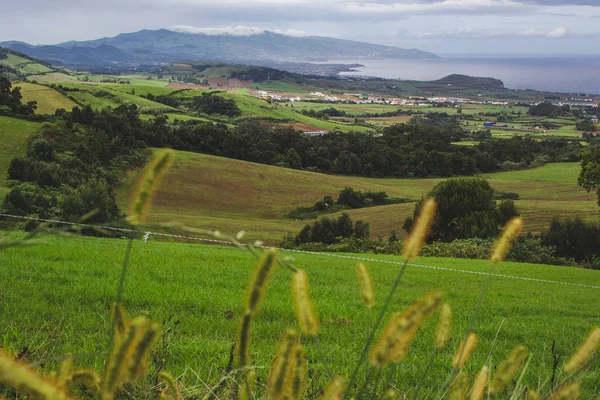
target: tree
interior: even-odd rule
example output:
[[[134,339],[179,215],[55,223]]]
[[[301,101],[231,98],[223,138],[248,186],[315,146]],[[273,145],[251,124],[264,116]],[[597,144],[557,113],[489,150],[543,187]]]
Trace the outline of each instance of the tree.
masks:
[[[513,202],[509,200],[502,203],[500,208],[494,199],[494,191],[486,179],[479,177],[459,177],[441,181],[427,196],[434,197],[438,205],[438,210],[431,229],[430,240],[434,241],[438,240],[447,242],[457,239],[463,239],[475,237],[485,238],[497,236],[501,226],[509,219],[519,214]],[[415,206],[414,217],[409,217],[403,227],[408,231],[412,226],[412,222],[418,214],[423,200]]]
[[[598,199],[598,205],[600,205],[600,146],[595,146],[590,150],[586,150],[583,154],[581,164],[581,170],[578,179],[578,184],[589,192],[595,189]]]

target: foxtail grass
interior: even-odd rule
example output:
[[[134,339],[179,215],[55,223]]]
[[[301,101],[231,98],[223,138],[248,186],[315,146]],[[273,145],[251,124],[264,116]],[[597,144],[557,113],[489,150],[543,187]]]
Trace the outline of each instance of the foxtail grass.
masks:
[[[515,376],[518,371],[529,355],[528,349],[523,346],[517,346],[511,353],[508,359],[501,363],[492,377],[490,383],[490,394],[498,394],[502,392],[508,384]]]
[[[285,398],[285,390],[290,378],[290,370],[295,364],[296,348],[299,336],[297,330],[289,329],[285,334],[281,341],[278,352],[275,359],[270,373],[268,389],[268,397],[273,400]]]
[[[584,342],[580,346],[578,349],[565,364],[564,369],[567,373],[572,373],[574,372],[590,361],[594,354],[600,347],[600,327],[595,327],[590,333]]]
[[[310,336],[316,336],[319,329],[319,325],[309,294],[309,286],[307,274],[304,270],[300,270],[293,274],[292,291],[296,313],[300,327],[303,333]]]
[[[375,303],[375,297],[373,280],[366,266],[362,263],[358,263],[356,266],[356,270],[357,278],[359,285],[359,289],[361,298],[364,304],[368,308],[372,308]]]
[[[150,210],[152,201],[160,183],[168,171],[174,159],[174,152],[169,149],[162,150],[154,157],[144,173],[137,188],[135,195],[129,209],[129,222],[133,224],[138,224],[145,221]]]

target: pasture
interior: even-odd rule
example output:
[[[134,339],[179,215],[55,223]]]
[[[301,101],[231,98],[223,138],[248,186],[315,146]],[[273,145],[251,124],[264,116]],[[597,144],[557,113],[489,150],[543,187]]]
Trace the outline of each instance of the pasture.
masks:
[[[5,189],[7,171],[13,158],[20,156],[25,155],[27,140],[30,136],[38,131],[42,124],[40,123],[7,117],[0,116],[0,142],[3,144],[0,147],[0,191]]]
[[[269,243],[278,243],[287,232],[297,233],[308,221],[293,220],[284,217],[297,207],[308,207],[327,194],[337,197],[338,192],[346,187],[369,191],[384,191],[391,197],[400,197],[418,200],[442,179],[380,179],[329,175],[289,169],[212,156],[177,151],[175,163],[160,187],[151,218],[152,222],[179,222],[190,225],[229,232],[244,230],[250,233],[252,239],[265,240]],[[529,170],[485,174],[493,188],[501,191],[518,193],[520,197],[516,204],[526,221],[525,231],[530,232],[539,232],[547,227],[554,216],[579,216],[594,221],[598,216],[596,196],[588,193],[577,185],[579,163],[559,163]],[[362,219],[370,224],[372,237],[388,237],[393,229],[400,236],[406,235],[401,226],[408,215],[412,215],[414,203],[379,206],[347,211],[355,219]],[[125,206],[139,175],[135,171],[117,193],[120,203]]]
[[[19,82],[14,84],[15,87],[21,87],[21,93],[23,97],[23,102],[36,101],[37,103],[37,107],[36,114],[48,114],[53,115],[56,109],[63,108],[70,111],[77,104],[61,93],[49,87],[37,84],[23,82]]]
[[[76,365],[100,368],[108,347],[110,326],[109,308],[116,295],[127,240],[44,236],[33,246],[7,249],[0,254],[4,271],[0,278],[3,306],[0,310],[0,338],[8,351],[23,354],[27,361],[42,363],[48,368],[56,367],[56,357],[71,353],[77,353]],[[188,390],[185,394],[202,393],[219,380],[226,367],[242,311],[242,302],[255,260],[250,253],[234,248],[193,244],[157,242],[151,238],[149,242],[135,241],[124,286],[123,303],[130,315],[143,314],[161,323],[169,330],[156,346],[156,360],[164,359],[164,368],[177,376]],[[494,367],[518,344],[526,345],[533,355],[523,381],[534,388],[552,375],[553,356],[560,355],[562,361],[572,353],[592,327],[600,324],[600,317],[595,307],[599,289],[497,277],[492,280],[473,329],[481,338],[465,370],[473,377],[485,362]],[[307,271],[310,281],[310,291],[321,326],[319,334],[320,346],[329,367],[334,373],[349,376],[358,358],[370,318],[360,299],[354,269],[355,260],[316,254],[282,253],[294,257],[296,266]],[[448,271],[409,266],[389,311],[390,315],[430,291],[440,290],[455,310],[452,340],[435,360],[422,393],[423,399],[432,396],[449,371],[452,357],[464,334],[484,280],[483,276],[458,271],[487,272],[487,261],[423,258],[417,264],[445,267]],[[252,364],[258,367],[259,381],[264,382],[279,339],[287,327],[297,327],[290,291],[291,273],[283,268],[277,268],[261,312],[255,320],[252,344]],[[434,317],[417,336],[407,359],[396,368],[386,371],[401,394],[414,388],[432,351],[432,336],[436,321]],[[497,266],[496,273],[518,277],[600,286],[600,272],[571,268],[509,263]],[[377,312],[400,266],[372,261],[367,263],[373,275],[377,301],[373,312]],[[308,353],[310,379],[308,393],[313,396],[328,380],[317,345],[303,337]],[[598,389],[600,371],[597,364],[582,381],[588,397]],[[395,256],[368,256],[374,260],[401,261]]]

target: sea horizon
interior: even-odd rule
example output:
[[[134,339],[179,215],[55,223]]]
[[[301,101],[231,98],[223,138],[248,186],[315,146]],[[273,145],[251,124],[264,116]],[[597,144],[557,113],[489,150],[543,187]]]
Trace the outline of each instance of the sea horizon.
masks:
[[[530,56],[518,55],[471,55],[445,54],[436,59],[388,60],[330,60],[326,63],[356,63],[366,66],[350,72],[341,72],[342,76],[366,76],[391,79],[426,81],[439,79],[452,74],[460,74],[481,77],[489,77],[502,80],[506,88],[518,90],[534,90],[560,93],[585,94],[600,94],[600,80],[597,75],[600,70],[600,55],[534,55]]]

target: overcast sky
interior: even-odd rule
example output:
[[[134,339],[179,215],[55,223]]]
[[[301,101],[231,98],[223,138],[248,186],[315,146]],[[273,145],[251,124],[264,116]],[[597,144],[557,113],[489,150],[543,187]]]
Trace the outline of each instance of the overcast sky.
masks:
[[[0,26],[0,40],[18,40],[36,44],[53,44],[70,40],[85,40],[145,29],[167,28],[191,32],[248,34],[266,29],[296,35],[320,35],[431,51],[439,54],[462,53],[487,54],[600,54],[600,0],[25,0],[17,1],[7,0],[2,3],[2,22]]]

